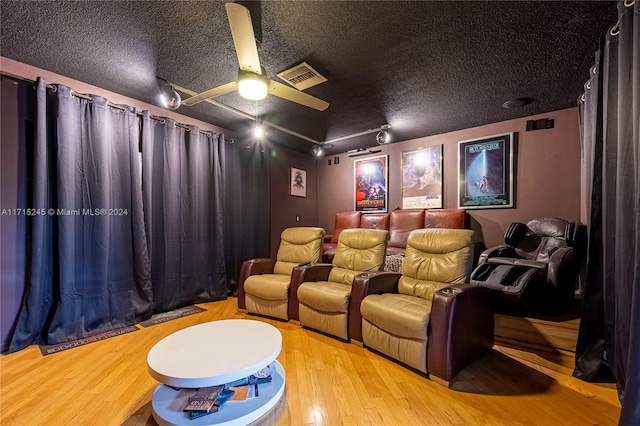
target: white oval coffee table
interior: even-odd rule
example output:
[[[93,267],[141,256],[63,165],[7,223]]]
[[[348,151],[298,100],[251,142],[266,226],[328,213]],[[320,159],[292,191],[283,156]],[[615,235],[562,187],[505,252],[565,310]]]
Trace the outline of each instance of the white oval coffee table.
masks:
[[[209,322],[186,328],[166,337],[153,346],[147,357],[148,368],[151,376],[163,384],[157,386],[152,399],[153,417],[161,425],[230,425],[247,424],[256,420],[277,404],[283,393],[285,385],[284,370],[282,366],[276,359],[282,348],[282,335],[276,328],[263,322],[243,319],[235,319]],[[248,376],[269,365],[272,365],[272,382],[259,384],[259,396],[243,402],[226,403],[218,412],[191,420],[187,418],[182,410],[186,403],[188,397],[194,393],[193,388],[197,388],[228,383]]]

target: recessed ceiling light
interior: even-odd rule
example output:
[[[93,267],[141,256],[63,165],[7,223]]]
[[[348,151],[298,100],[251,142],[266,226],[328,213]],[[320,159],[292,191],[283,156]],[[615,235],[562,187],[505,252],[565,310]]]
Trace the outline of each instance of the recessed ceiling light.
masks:
[[[520,97],[522,98],[518,98],[512,99],[507,101],[502,104],[502,108],[509,109],[521,107],[532,103],[535,102],[535,98],[525,97]]]

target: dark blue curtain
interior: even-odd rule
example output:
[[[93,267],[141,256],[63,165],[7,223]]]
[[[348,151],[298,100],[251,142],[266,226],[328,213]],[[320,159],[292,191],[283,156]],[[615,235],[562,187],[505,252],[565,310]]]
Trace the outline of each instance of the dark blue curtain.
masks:
[[[37,119],[31,171],[31,192],[30,241],[27,279],[24,297],[9,351],[16,351],[34,343],[59,343],[134,324],[150,316],[153,310],[149,261],[143,221],[139,150],[139,128],[135,110],[128,108],[119,109],[108,106],[106,99],[96,96],[86,100],[72,95],[69,88],[59,85],[55,93],[47,88],[43,80],[37,82]]]
[[[63,85],[52,91],[40,79],[34,98],[37,107],[35,125],[26,145],[28,179],[18,185],[35,215],[27,217],[25,291],[8,349],[13,352],[29,345],[59,343],[134,324],[153,314],[196,303],[223,299],[235,289],[238,270],[243,260],[268,253],[270,240],[269,152],[259,146],[225,140],[222,135],[212,134],[143,113],[141,118],[129,107],[115,108],[102,98],[95,95],[83,100]]]
[[[145,110],[142,121],[143,191],[145,210],[145,223],[150,254],[155,312],[162,312],[197,303],[223,299],[229,294],[223,239],[223,188],[220,151],[224,145],[224,137],[218,134],[212,135],[201,132],[197,127],[178,125],[171,119],[153,119]]]
[[[577,345],[575,376],[587,380],[597,380],[605,370],[614,375],[622,408],[619,423],[623,425],[640,425],[640,1],[627,1],[618,2],[618,21],[602,41],[585,93],[579,102],[584,165],[587,171],[587,195],[589,214],[589,241],[584,304]]]

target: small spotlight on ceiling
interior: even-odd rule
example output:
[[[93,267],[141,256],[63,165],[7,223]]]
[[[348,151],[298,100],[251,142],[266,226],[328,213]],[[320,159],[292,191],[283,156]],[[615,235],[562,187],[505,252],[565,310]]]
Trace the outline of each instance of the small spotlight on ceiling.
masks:
[[[316,145],[312,148],[312,152],[314,156],[318,156],[318,157],[322,155],[322,147],[318,145]]]
[[[265,132],[262,126],[258,125],[256,125],[254,129],[254,136],[257,138],[261,138],[264,136]]]
[[[376,140],[378,144],[382,145],[390,142],[390,135],[389,131],[391,127],[391,126],[387,124],[381,126],[379,131],[376,135]]]
[[[179,108],[181,104],[181,98],[179,94],[172,86],[167,84],[161,89],[161,93],[160,95],[163,106],[168,109],[173,110]]]

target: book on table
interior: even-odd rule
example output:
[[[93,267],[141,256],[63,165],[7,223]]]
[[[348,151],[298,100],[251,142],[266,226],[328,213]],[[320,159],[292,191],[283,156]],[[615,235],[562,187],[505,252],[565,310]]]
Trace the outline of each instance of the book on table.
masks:
[[[210,414],[214,413],[219,411],[220,409],[235,393],[233,390],[227,389],[220,390],[216,399],[210,404],[211,400],[206,402],[208,403],[202,406],[202,410],[198,410],[196,405],[193,410],[189,410],[187,413],[187,417],[190,419],[194,419]]]
[[[189,397],[183,410],[186,414],[188,418],[193,419],[218,411],[219,407],[215,405],[215,402],[224,388],[223,384],[222,385],[214,386],[201,388],[196,391],[195,394]]]
[[[189,397],[183,410],[189,419],[194,419],[217,412],[226,402],[232,399],[237,392],[238,394],[237,401],[242,401],[258,396],[258,384],[271,382],[272,378],[272,373],[271,366],[267,366],[255,373],[247,377],[226,384],[201,388],[197,389],[193,396]]]

